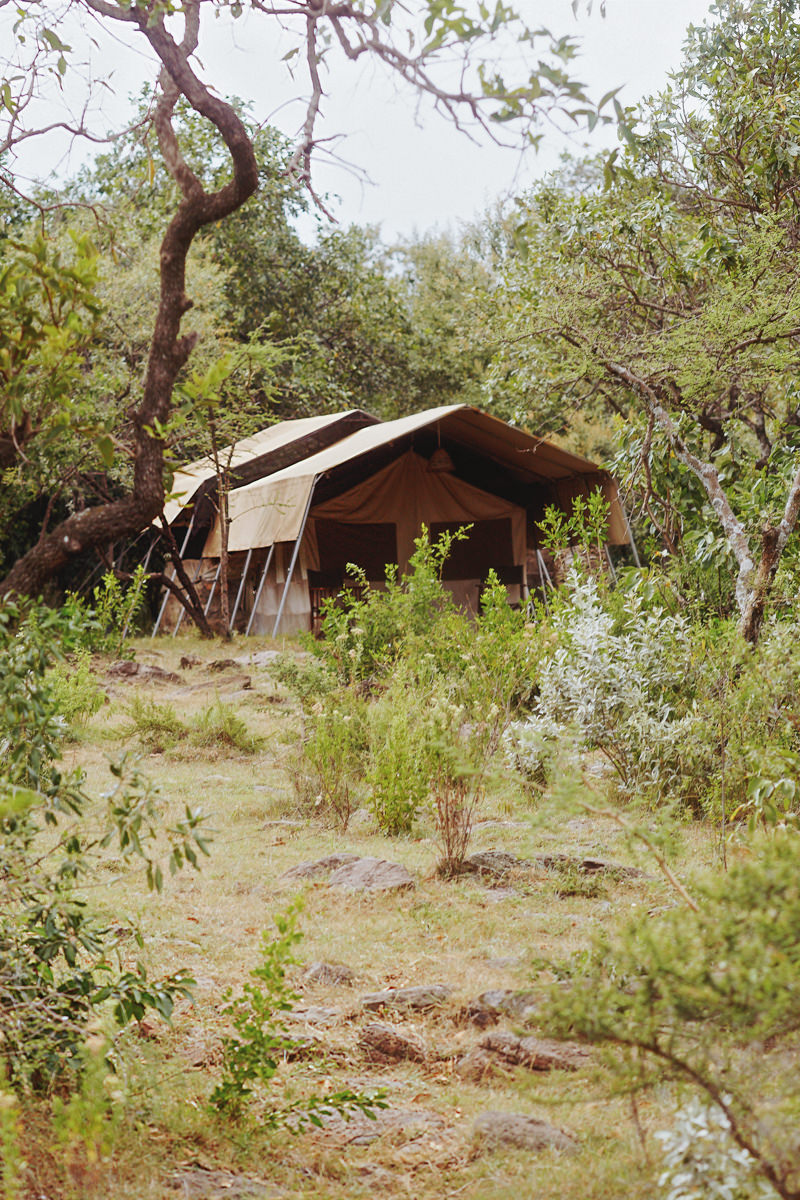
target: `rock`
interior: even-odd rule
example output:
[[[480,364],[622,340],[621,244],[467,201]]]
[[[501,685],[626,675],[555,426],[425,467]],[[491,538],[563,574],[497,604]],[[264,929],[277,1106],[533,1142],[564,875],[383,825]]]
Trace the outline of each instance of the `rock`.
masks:
[[[534,1015],[538,1007],[538,999],[535,993],[530,991],[515,991],[508,989],[497,989],[482,993],[473,1004],[496,1014],[501,1015],[524,1022]]]
[[[335,1024],[342,1016],[341,1010],[322,1006],[309,1006],[302,1008],[298,1008],[284,1014],[284,1019],[314,1025],[322,1026]]]
[[[401,988],[392,988],[364,996],[361,1000],[362,1007],[369,1011],[376,1011],[386,1007],[397,1008],[408,1008],[419,1010],[431,1008],[442,1004],[452,995],[453,989],[442,983],[428,986],[416,986]]]
[[[537,1151],[552,1148],[567,1152],[576,1150],[576,1141],[569,1133],[529,1115],[488,1111],[478,1115],[473,1126],[473,1138],[491,1149],[503,1146],[509,1146]]]
[[[494,887],[486,891],[485,896],[486,903],[500,903],[506,900],[518,897],[519,893],[512,888],[504,887]]]
[[[270,650],[254,651],[249,654],[238,656],[233,660],[236,664],[248,667],[265,667],[271,665],[279,656],[280,651]]]
[[[175,1192],[184,1200],[219,1200],[223,1197],[238,1200],[272,1200],[285,1194],[269,1182],[251,1175],[236,1174],[226,1171],[193,1166],[175,1173],[167,1181],[167,1187]]]
[[[497,1009],[488,1007],[476,999],[470,1002],[462,1011],[461,1017],[481,1030],[497,1023],[499,1019],[499,1014]]]
[[[473,854],[464,860],[463,869],[468,872],[497,877],[502,877],[512,870],[530,865],[523,860],[518,859],[515,855],[502,851],[488,850]]]
[[[286,871],[280,878],[285,879],[313,879],[335,870],[345,864],[351,863],[359,860],[359,855],[347,852],[338,852],[316,860],[302,863]]]
[[[239,662],[235,659],[230,658],[214,660],[207,665],[206,672],[215,673],[231,669],[235,669],[239,666]]]
[[[181,677],[175,673],[166,671],[158,666],[140,663],[130,660],[120,660],[111,664],[107,671],[107,675],[112,678],[126,679],[135,678],[164,683],[181,683]]]
[[[519,955],[512,955],[486,959],[486,965],[495,970],[508,970],[520,965],[521,960]]]
[[[426,1051],[418,1039],[400,1033],[389,1026],[374,1022],[363,1029],[358,1041],[358,1045],[371,1061],[383,1063],[402,1060],[421,1062],[426,1061]]]
[[[181,657],[180,662],[180,666],[183,671],[197,666],[202,665],[202,659],[194,655],[189,654]]]
[[[319,961],[311,964],[303,974],[302,979],[305,984],[339,985],[351,985],[355,977],[354,971],[345,965]]]
[[[574,869],[585,874],[605,873],[625,878],[634,878],[653,879],[653,876],[638,868],[591,857],[581,858],[560,853],[536,855],[534,861],[536,865],[548,869]]]
[[[530,1037],[521,1037],[509,1032],[494,1031],[484,1036],[478,1043],[456,1066],[456,1072],[462,1078],[479,1082],[499,1068],[522,1067],[532,1071],[575,1070],[587,1065],[589,1058],[587,1051],[580,1045]]]
[[[376,1110],[374,1121],[364,1116],[355,1115],[348,1121],[333,1113],[327,1120],[323,1116],[324,1128],[323,1139],[335,1141],[338,1145],[367,1145],[387,1133],[412,1135],[416,1136],[431,1129],[442,1129],[445,1124],[444,1120],[438,1113],[422,1110],[409,1110],[392,1109],[384,1111]],[[315,1132],[314,1137],[321,1136]]]
[[[414,879],[404,866],[381,859],[367,857],[348,862],[334,871],[329,880],[330,887],[340,887],[356,891],[392,891],[414,887]]]

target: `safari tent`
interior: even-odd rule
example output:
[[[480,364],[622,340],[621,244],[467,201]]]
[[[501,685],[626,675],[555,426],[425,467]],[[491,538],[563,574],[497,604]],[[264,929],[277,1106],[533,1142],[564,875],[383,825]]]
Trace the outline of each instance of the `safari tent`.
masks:
[[[488,571],[495,569],[514,603],[526,601],[530,587],[542,586],[548,570],[536,527],[549,504],[570,510],[573,497],[600,488],[611,505],[608,540],[612,545],[629,542],[629,530],[613,479],[595,465],[467,405],[452,405],[385,422],[360,411],[280,423],[233,447],[231,459],[234,486],[229,495],[229,589],[232,626],[249,633],[288,633],[315,628],[323,598],[340,592],[352,562],[363,568],[370,583],[381,585],[389,562],[405,570],[423,524],[435,535],[469,525],[468,539],[456,543],[444,571],[445,582],[460,605],[475,612]],[[166,516],[182,549],[183,562],[210,614],[217,613],[221,530],[213,501],[214,465],[205,460],[177,472]],[[180,616],[176,600],[166,601],[159,619],[163,628],[175,628]]]

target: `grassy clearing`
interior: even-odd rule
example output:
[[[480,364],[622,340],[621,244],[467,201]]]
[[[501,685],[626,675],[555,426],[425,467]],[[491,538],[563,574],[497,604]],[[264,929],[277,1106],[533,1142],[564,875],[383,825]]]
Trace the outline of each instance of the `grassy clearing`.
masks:
[[[210,673],[200,664],[184,671],[182,685],[116,680],[105,689],[110,699],[66,755],[84,770],[95,795],[107,784],[107,758],[127,747],[143,755],[143,767],[159,786],[169,816],[178,817],[187,803],[204,810],[215,835],[210,860],[167,881],[160,896],[144,894],[138,881],[110,858],[90,897],[118,924],[138,920],[145,935],[144,948],[123,942],[123,955],[144,960],[153,976],[184,966],[197,978],[193,1001],[179,1004],[171,1026],[149,1020],[124,1034],[119,1075],[128,1104],[111,1153],[90,1161],[79,1147],[54,1149],[48,1125],[33,1112],[26,1120],[25,1151],[40,1195],[84,1198],[241,1195],[342,1198],[356,1196],[470,1197],[476,1200],[575,1200],[653,1196],[659,1150],[651,1132],[670,1124],[670,1096],[641,1102],[638,1133],[628,1100],[610,1100],[599,1068],[568,1075],[506,1072],[479,1084],[462,1081],[454,1070],[455,1060],[482,1036],[464,1017],[464,1006],[487,989],[533,989],[550,980],[540,960],[561,960],[588,945],[594,930],[636,909],[672,904],[673,896],[664,880],[584,877],[560,870],[504,880],[496,888],[470,874],[447,881],[436,876],[437,848],[432,814],[423,814],[411,836],[390,839],[376,832],[369,814],[357,814],[344,834],[301,815],[289,771],[299,715],[264,667]],[[277,1103],[341,1088],[385,1090],[389,1113],[424,1113],[423,1125],[386,1125],[383,1134],[364,1144],[357,1133],[364,1121],[293,1135],[237,1126],[209,1114],[205,1104],[219,1073],[225,991],[242,987],[258,960],[260,935],[299,892],[303,895],[301,962],[292,973],[305,1005],[338,1010],[329,1024],[296,1023],[297,1032],[315,1039],[315,1054],[281,1066],[271,1087]],[[501,849],[522,858],[550,851],[636,862],[621,847],[622,833],[612,822],[551,814],[539,820],[523,793],[489,792],[475,817],[470,851]],[[289,867],[338,851],[399,861],[416,876],[413,891],[366,898],[332,889],[325,883],[282,880]],[[573,1155],[480,1150],[471,1143],[472,1121],[486,1109],[533,1114],[574,1131],[580,1146]],[[376,1018],[419,1037],[430,1055],[425,1063],[372,1064],[357,1046],[362,1026]],[[382,988],[445,982],[454,994],[430,1013],[364,1014],[359,997]],[[137,645],[137,659],[180,673],[180,657],[190,653],[208,661],[220,653],[188,637]],[[345,963],[356,973],[352,987],[301,984],[302,968],[317,960]],[[710,860],[714,849],[700,826],[685,837],[684,866]],[[148,714],[170,725],[173,738],[141,735]],[[131,732],[131,712],[141,715]],[[240,687],[243,671],[252,685]]]

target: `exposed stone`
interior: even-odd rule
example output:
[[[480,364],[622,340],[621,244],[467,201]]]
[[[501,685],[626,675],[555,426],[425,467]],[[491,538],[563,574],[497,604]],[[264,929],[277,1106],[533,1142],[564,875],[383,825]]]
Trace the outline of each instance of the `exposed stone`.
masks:
[[[428,986],[416,986],[401,988],[392,988],[364,996],[361,1000],[362,1007],[369,1011],[376,1011],[387,1007],[396,1008],[408,1008],[419,1010],[431,1008],[443,1004],[452,994],[453,989],[442,983]]]
[[[107,675],[112,678],[127,679],[134,678],[163,683],[181,683],[181,677],[175,673],[167,671],[157,666],[136,662],[132,660],[120,660],[111,664],[107,671]]]
[[[512,870],[529,865],[512,854],[503,851],[487,850],[472,855],[464,860],[464,871],[495,877],[502,877]]]
[[[322,1026],[335,1024],[342,1016],[341,1010],[334,1008],[313,1005],[292,1010],[284,1014],[285,1020],[300,1022],[312,1025]]]
[[[239,662],[235,659],[231,658],[214,660],[207,665],[206,671],[215,673],[231,669],[235,669],[239,666]]]
[[[367,857],[348,862],[334,871],[329,880],[330,886],[344,888],[356,891],[386,891],[399,890],[414,887],[414,879],[404,866],[384,860]]]
[[[532,1037],[519,1037],[511,1032],[494,1031],[483,1037],[473,1049],[457,1063],[456,1072],[464,1079],[480,1082],[499,1068],[522,1067],[532,1071],[576,1070],[588,1064],[589,1058],[587,1051],[580,1045]]]
[[[327,1140],[332,1140],[341,1145],[366,1145],[376,1140],[386,1133],[403,1133],[409,1136],[416,1136],[431,1129],[442,1129],[445,1124],[444,1120],[438,1113],[422,1110],[410,1110],[390,1109],[385,1111],[376,1111],[374,1120],[358,1115],[354,1116],[348,1121],[334,1114],[326,1120],[323,1116],[324,1128],[323,1137]],[[314,1137],[321,1136],[315,1132]]]
[[[462,1011],[461,1016],[467,1021],[480,1029],[485,1029],[499,1021],[499,1014],[497,1009],[486,1006],[481,1001],[476,999],[470,1002]]]
[[[488,1111],[478,1115],[473,1126],[473,1137],[490,1149],[503,1146],[509,1146],[537,1151],[552,1148],[567,1152],[576,1150],[576,1140],[567,1132],[534,1117],[523,1114],[505,1113],[494,1111]]]
[[[236,664],[248,667],[266,667],[271,665],[279,656],[280,651],[270,650],[254,651],[253,653],[238,656],[233,660]]]
[[[181,656],[180,662],[180,666],[182,670],[190,669],[194,667],[202,665],[202,659],[192,654]]]
[[[209,1169],[202,1167],[190,1167],[177,1172],[167,1180],[167,1187],[177,1193],[185,1200],[232,1200],[270,1200],[285,1194],[282,1190],[277,1190],[274,1184],[251,1175],[237,1174],[222,1170]]]
[[[421,1062],[426,1061],[426,1051],[418,1039],[401,1033],[389,1026],[374,1021],[363,1029],[358,1042],[359,1047],[371,1061],[383,1063],[402,1060]]]
[[[335,870],[345,864],[351,863],[359,860],[359,856],[349,852],[339,852],[324,857],[320,859],[302,863],[286,871],[280,878],[285,879],[313,879]]]
[[[561,853],[536,855],[534,859],[535,864],[546,869],[574,869],[585,874],[605,873],[625,878],[636,878],[653,879],[654,877],[641,869],[592,857],[580,858]]]
[[[337,985],[351,985],[355,977],[354,971],[345,965],[319,961],[311,964],[302,975],[303,983],[310,984]]]
[[[539,1002],[536,993],[529,991],[515,991],[508,989],[494,989],[481,994],[473,1004],[493,1012],[498,1016],[502,1015],[523,1022],[533,1016],[537,1010]]]

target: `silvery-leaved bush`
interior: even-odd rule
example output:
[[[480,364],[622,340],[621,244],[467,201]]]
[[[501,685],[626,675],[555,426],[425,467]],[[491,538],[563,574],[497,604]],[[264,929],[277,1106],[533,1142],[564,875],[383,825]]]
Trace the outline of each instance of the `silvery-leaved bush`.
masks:
[[[538,693],[529,719],[513,724],[507,742],[520,767],[535,778],[557,751],[562,756],[570,744],[576,750],[593,748],[602,752],[615,770],[620,788],[628,793],[667,789],[670,775],[678,770],[679,745],[698,719],[691,710],[675,708],[686,680],[685,664],[690,650],[685,620],[660,608],[647,608],[637,590],[627,595],[624,615],[616,618],[604,608],[595,581],[572,572],[567,580],[572,600],[555,614],[556,650],[540,669]]]
[[[680,1108],[673,1129],[658,1132],[654,1135],[662,1144],[664,1154],[663,1169],[658,1182],[663,1200],[776,1200],[778,1194],[768,1181],[758,1176],[756,1162],[746,1150],[736,1144],[731,1136],[728,1118],[718,1106],[706,1104],[694,1097]]]

